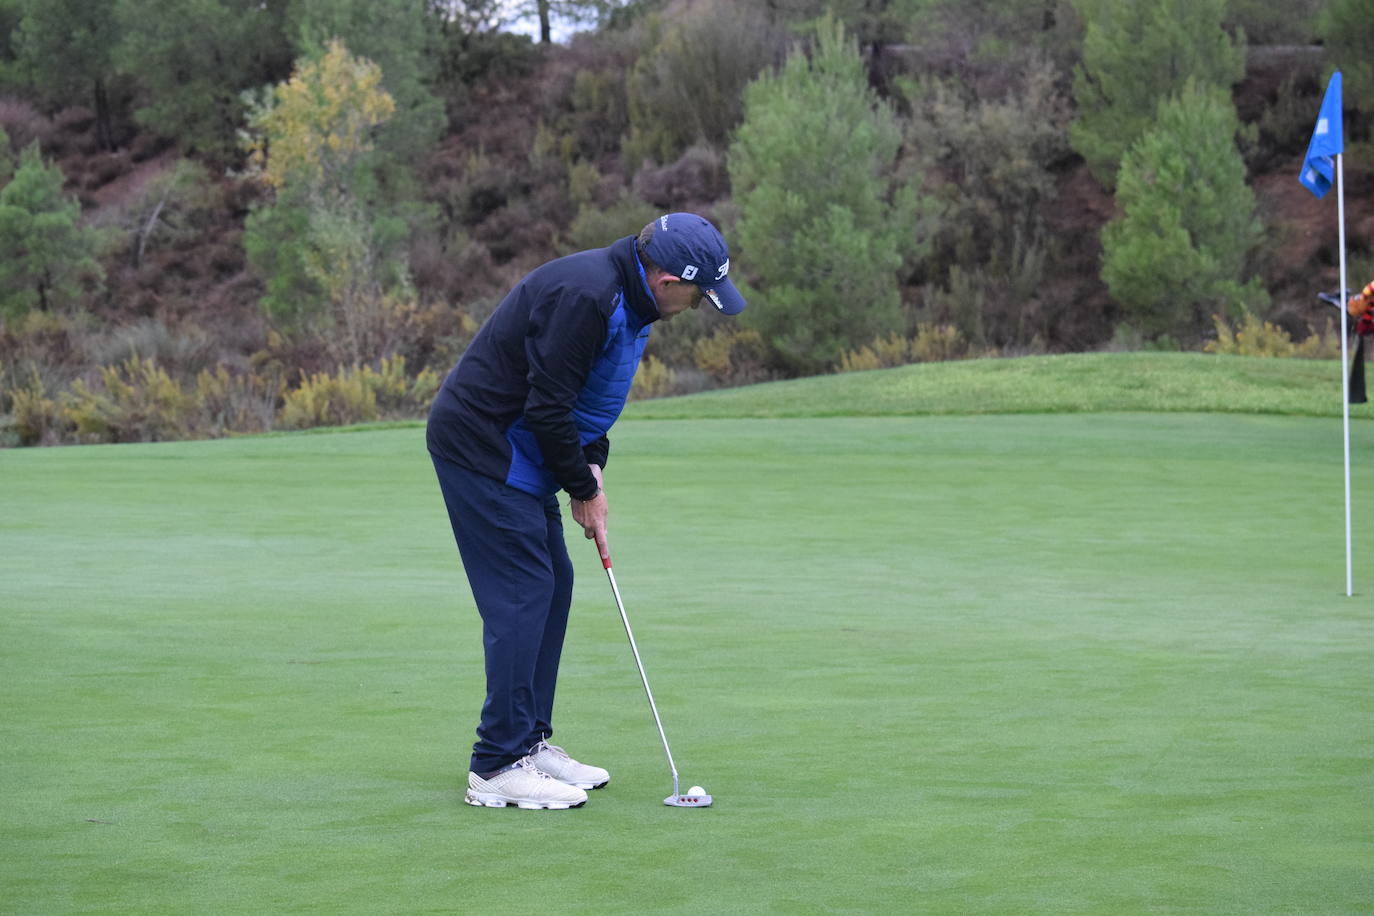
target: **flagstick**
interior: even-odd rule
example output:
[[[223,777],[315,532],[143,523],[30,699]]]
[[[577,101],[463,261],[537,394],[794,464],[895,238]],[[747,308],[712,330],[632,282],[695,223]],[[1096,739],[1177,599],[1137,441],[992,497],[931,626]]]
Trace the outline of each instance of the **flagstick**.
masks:
[[[1340,288],[1340,302],[1341,350],[1342,354],[1341,377],[1343,408],[1345,525],[1346,592],[1348,598],[1353,595],[1353,568],[1351,502],[1350,422],[1348,370],[1347,313],[1347,291],[1343,183],[1343,154],[1337,153],[1335,157],[1338,197]]]

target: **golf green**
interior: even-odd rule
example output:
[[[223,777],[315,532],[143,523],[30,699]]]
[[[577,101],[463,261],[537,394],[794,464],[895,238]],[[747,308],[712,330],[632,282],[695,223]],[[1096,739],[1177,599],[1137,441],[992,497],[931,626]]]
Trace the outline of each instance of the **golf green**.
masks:
[[[461,802],[466,760],[482,692],[481,636],[418,427],[215,441],[0,452],[0,862],[0,912],[169,912],[816,913],[831,912],[1354,912],[1374,902],[1374,690],[1374,568],[1374,489],[1357,460],[1374,448],[1374,425],[1355,424],[1356,597],[1346,598],[1339,420],[1192,414],[1082,414],[749,420],[625,420],[616,427],[607,478],[615,570],[683,780],[716,796],[710,810],[665,808],[670,776],[604,574],[591,546],[569,530],[579,576],[559,695],[557,743],[613,774],[584,808],[560,813],[472,808]]]

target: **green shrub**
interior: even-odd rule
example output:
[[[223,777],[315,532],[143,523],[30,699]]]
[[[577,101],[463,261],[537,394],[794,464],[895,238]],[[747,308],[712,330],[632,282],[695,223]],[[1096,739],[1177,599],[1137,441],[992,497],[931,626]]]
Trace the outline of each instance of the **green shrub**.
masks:
[[[676,210],[696,202],[716,200],[728,194],[729,178],[724,154],[715,147],[702,143],[697,143],[687,149],[677,161],[661,167],[645,167],[636,173],[633,184],[636,194],[658,207],[668,210]]]
[[[559,153],[567,164],[578,161],[605,163],[610,156],[618,158],[622,139],[628,127],[627,77],[636,60],[653,43],[644,38],[644,30],[637,27],[620,30],[602,29],[578,33],[554,55],[542,48],[537,51],[539,94],[542,102],[536,119],[547,122],[558,140]],[[499,137],[490,134],[489,143],[499,143]]]
[[[1300,156],[1304,152],[1313,129],[1314,113],[1319,109],[1321,97],[1319,92],[1303,92],[1300,88],[1304,83],[1297,74],[1290,74],[1281,83],[1272,102],[1266,105],[1260,116],[1254,158],[1264,160],[1252,164],[1268,168]]]
[[[320,426],[340,426],[378,420],[379,414],[375,391],[367,385],[359,372],[344,370],[335,375],[323,372],[305,376],[298,388],[286,393],[278,418],[279,424],[287,429],[302,429]]]
[[[656,22],[657,29],[649,37],[653,48],[640,56],[628,77],[629,132],[623,144],[623,158],[633,172],[646,160],[661,163],[672,162],[698,140],[723,148],[743,116],[742,92],[750,81],[781,58],[787,38],[755,4],[734,3],[729,0],[704,0],[670,23]]]
[[[342,368],[333,374],[323,372],[307,375],[297,388],[286,393],[277,419],[283,428],[300,429],[322,426],[337,426],[376,421],[385,418],[413,417],[424,413],[442,381],[436,371],[425,369],[413,378],[406,375],[404,357],[382,359],[379,370],[369,366]]]
[[[411,417],[422,414],[426,411],[442,380],[438,373],[431,369],[424,369],[413,378],[407,375],[405,357],[398,356],[382,360],[377,370],[364,366],[360,373],[365,383],[374,393],[379,411],[384,418]]]
[[[32,311],[16,319],[0,319],[0,391],[26,384],[34,372],[41,374],[48,390],[53,391],[66,387],[69,381],[90,365],[85,342],[93,329],[99,334],[92,316],[86,312],[58,313]]]
[[[1339,359],[1341,352],[1340,334],[1334,323],[1328,320],[1318,330],[1310,327],[1308,336],[1296,344],[1294,355],[1299,358],[1322,359]],[[1353,346],[1353,341],[1348,341],[1348,345]]]
[[[16,444],[23,446],[55,444],[60,440],[64,420],[59,404],[49,396],[43,381],[35,370],[27,384],[6,393],[8,405],[0,398],[0,415],[8,409],[10,416],[8,424],[0,424],[0,430],[13,436]]]
[[[871,347],[864,346],[854,350],[848,350],[841,354],[841,358],[834,371],[840,373],[874,370],[886,367]]]
[[[74,426],[78,440],[84,442],[144,442],[173,440],[187,437],[188,422],[195,408],[194,397],[153,360],[134,356],[117,366],[103,367],[99,370],[100,383],[93,388],[82,379],[77,379],[63,397],[62,418]]]
[[[679,375],[677,371],[652,356],[645,356],[641,361],[635,376],[629,400],[641,400],[667,396],[678,393]]]
[[[600,208],[588,203],[580,208],[560,244],[560,250],[565,253],[606,246],[628,235],[637,235],[645,225],[660,214],[659,210],[628,192],[624,192],[617,201],[607,208]]]
[[[903,164],[913,179],[931,183],[930,197],[939,205],[928,204],[918,234],[929,237],[931,250],[922,274],[928,284],[959,296],[976,288],[977,302],[945,295],[935,319],[956,322],[979,346],[1024,346],[1042,331],[1040,295],[1056,266],[1052,261],[1064,247],[1055,247],[1046,221],[1059,190],[1058,172],[1068,150],[1066,131],[1068,104],[1054,71],[1042,60],[1029,60],[1015,74],[1016,80],[1002,98],[977,98],[955,81],[903,84],[913,103],[907,145],[920,153]]]
[[[916,362],[932,362],[958,359],[967,354],[967,342],[958,329],[951,325],[932,322],[918,322],[916,333],[908,338],[896,333],[876,338],[867,345],[844,352],[836,368],[837,373],[895,367]]]
[[[1219,315],[1212,315],[1218,339],[1206,344],[1203,348],[1205,352],[1227,355],[1270,357],[1289,357],[1294,355],[1294,344],[1288,332],[1246,310],[1241,320],[1239,328],[1233,331],[1229,323]]]
[[[882,337],[877,337],[867,345],[843,352],[835,371],[842,373],[894,367],[906,364],[911,361],[911,339],[894,332]]]
[[[231,434],[264,432],[272,429],[277,400],[280,395],[280,383],[274,378],[268,379],[251,372],[232,373],[225,366],[217,366],[214,371],[203,370],[197,375],[195,387],[196,430],[206,435],[217,437]]]
[[[459,23],[460,27],[441,29],[434,40],[438,86],[458,104],[469,97],[471,88],[481,81],[488,80],[503,85],[523,79],[536,69],[539,58],[537,48],[528,36],[483,27],[486,23],[474,22]],[[462,5],[471,10],[478,6],[470,3]]]
[[[1315,331],[1300,343],[1295,343],[1288,331],[1247,310],[1240,319],[1239,326],[1233,329],[1230,323],[1217,314],[1212,317],[1218,339],[1205,344],[1204,352],[1226,355],[1269,357],[1292,357],[1318,359],[1338,358],[1340,354],[1340,343],[1338,334],[1329,322],[1319,331]]]
[[[972,3],[967,0],[915,0],[909,3],[884,3],[887,8],[906,6],[896,17],[924,70],[941,73],[969,88],[975,97],[990,98],[1019,82],[1019,73],[1030,60],[1046,60],[1064,72],[1080,54],[1082,23],[1072,0],[1000,0],[994,3]]]
[[[942,322],[952,325],[960,336],[979,345],[985,345],[989,337],[988,326],[993,321],[989,300],[996,292],[997,285],[983,270],[955,265],[949,269],[947,285],[930,289],[927,294],[927,309]]]
[[[175,377],[192,377],[197,372],[214,364],[216,356],[214,340],[208,332],[194,325],[187,324],[174,329],[161,320],[148,318],[85,337],[83,348],[88,355],[91,364],[105,366],[118,365],[134,357],[149,358]]]
[[[933,362],[954,360],[966,356],[968,352],[968,342],[953,325],[930,322],[917,322],[917,332],[911,342],[911,357],[914,362]]]
[[[580,161],[569,167],[567,180],[569,201],[572,206],[579,209],[594,203],[602,182],[602,175],[595,166],[588,162]]]
[[[1251,46],[1277,45],[1308,46],[1314,44],[1317,37],[1315,28],[1319,12],[1329,5],[1328,0],[1289,0],[1280,4],[1267,0],[1228,0],[1225,23],[1230,30],[1242,29]]]
[[[698,338],[693,345],[692,356],[695,366],[718,382],[728,386],[747,384],[764,380],[770,376],[767,368],[768,348],[757,330],[732,325],[718,330],[709,335]]]

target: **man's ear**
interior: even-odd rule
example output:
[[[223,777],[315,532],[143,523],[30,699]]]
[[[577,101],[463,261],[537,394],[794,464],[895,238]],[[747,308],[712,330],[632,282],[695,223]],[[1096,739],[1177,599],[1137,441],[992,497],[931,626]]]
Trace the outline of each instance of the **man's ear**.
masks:
[[[658,272],[650,281],[651,288],[657,292],[666,288],[670,283],[682,282],[681,278],[666,272]]]

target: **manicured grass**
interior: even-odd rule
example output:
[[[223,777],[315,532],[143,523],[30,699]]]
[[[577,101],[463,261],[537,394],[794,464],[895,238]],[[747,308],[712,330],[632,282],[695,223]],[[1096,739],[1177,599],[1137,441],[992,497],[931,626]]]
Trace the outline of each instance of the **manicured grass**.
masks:
[[[1355,912],[1374,899],[1368,800],[1374,788],[1374,624],[1370,572],[1357,557],[1356,598],[1344,597],[1339,421],[1304,417],[1118,414],[621,422],[608,475],[616,572],[683,778],[716,794],[712,810],[666,809],[669,775],[604,576],[590,546],[569,532],[580,575],[560,691],[557,740],[614,775],[578,812],[490,811],[461,804],[461,780],[481,690],[480,634],[417,428],[190,443],[0,452],[0,793],[0,908],[7,912],[780,912]],[[1356,471],[1357,547],[1374,509],[1374,491]],[[1374,426],[1357,423],[1355,454],[1374,448]]]
[[[1341,416],[1341,371],[1338,361],[1251,358],[1188,353],[1097,353],[1041,357],[920,364],[891,369],[806,378],[630,404],[626,417],[650,419],[769,417],[954,415],[1123,411],[1252,413],[1317,416]],[[1374,405],[1352,405],[1352,417],[1374,417]]]

